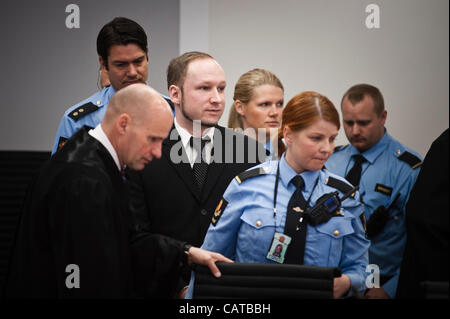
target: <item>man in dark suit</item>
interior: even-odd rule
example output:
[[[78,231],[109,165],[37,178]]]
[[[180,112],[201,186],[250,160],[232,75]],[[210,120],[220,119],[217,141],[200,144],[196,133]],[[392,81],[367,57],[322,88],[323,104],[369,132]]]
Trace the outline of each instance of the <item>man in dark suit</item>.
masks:
[[[443,287],[440,298],[448,298],[449,276],[449,173],[449,131],[447,128],[432,144],[425,158],[416,182],[411,192],[406,208],[406,222],[407,238],[403,262],[401,268],[397,293],[397,298],[436,298],[439,291],[439,286]],[[433,295],[433,286],[437,287],[436,295]]]
[[[104,119],[95,129],[81,128],[44,166],[38,177],[27,201],[20,223],[11,265],[6,296],[12,298],[121,298],[147,296],[172,297],[181,271],[181,265],[191,262],[207,264],[216,275],[220,275],[214,261],[226,259],[220,255],[187,245],[182,242],[163,236],[141,232],[136,235],[133,217],[128,211],[127,181],[122,173],[125,166],[138,170],[143,169],[146,163],[161,156],[161,145],[172,125],[172,112],[163,98],[154,90],[144,84],[133,84],[121,90],[112,97]]]
[[[196,246],[201,245],[215,210],[227,186],[236,175],[266,159],[265,147],[252,139],[217,125],[224,110],[225,102],[224,90],[226,85],[224,72],[220,65],[208,54],[200,52],[187,52],[171,61],[168,67],[167,78],[170,97],[175,107],[175,120],[169,137],[163,142],[161,158],[153,161],[142,171],[132,175],[132,208],[142,229],[176,238]]]

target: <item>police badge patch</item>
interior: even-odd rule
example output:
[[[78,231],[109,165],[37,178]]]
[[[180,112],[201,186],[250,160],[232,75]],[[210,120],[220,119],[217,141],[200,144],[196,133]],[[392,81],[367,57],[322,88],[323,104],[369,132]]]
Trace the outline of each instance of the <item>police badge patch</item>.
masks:
[[[61,135],[58,141],[58,145],[57,150],[59,150],[63,147],[66,142],[67,142],[68,138],[66,138],[62,136]]]
[[[217,206],[214,212],[211,222],[213,226],[216,226],[220,218],[228,203],[223,197]]]

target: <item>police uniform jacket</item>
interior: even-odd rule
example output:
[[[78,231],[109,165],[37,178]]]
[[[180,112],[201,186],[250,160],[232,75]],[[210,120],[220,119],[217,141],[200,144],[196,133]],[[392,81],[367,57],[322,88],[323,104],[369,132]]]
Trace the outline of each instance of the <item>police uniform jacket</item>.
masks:
[[[259,263],[276,263],[266,258],[275,232],[284,233],[288,203],[296,188],[290,181],[297,174],[285,160],[284,154],[279,162],[280,172],[276,209],[276,220],[274,219],[273,204],[274,188],[278,161],[266,162],[250,170],[261,169],[259,174],[244,180],[239,176],[232,181],[223,196],[222,202],[218,208],[206,235],[202,248],[220,253],[238,262]],[[343,216],[333,217],[327,222],[316,226],[308,225],[305,245],[304,260],[304,265],[331,267],[339,267],[343,273],[349,276],[353,288],[360,291],[364,289],[365,279],[365,271],[368,260],[368,251],[369,242],[365,237],[365,233],[361,219],[362,208],[356,191],[354,198],[350,197],[343,201],[342,206]],[[305,182],[305,187],[302,193],[305,199],[310,198],[310,208],[323,194],[337,191],[343,195],[340,190],[328,185],[330,178],[343,182],[346,186],[350,185],[343,179],[323,169],[319,171],[306,171],[301,174]],[[192,296],[193,283],[191,281],[188,298]]]
[[[27,198],[25,209],[20,222],[8,282],[7,297],[18,298],[120,298],[143,296],[151,296],[156,290],[160,296],[173,296],[183,258],[183,243],[162,236],[140,233],[138,238],[134,231],[134,222],[128,210],[128,200],[126,186],[116,164],[107,149],[96,139],[89,135],[88,128],[84,127],[75,134],[44,166],[36,180],[33,190]],[[79,269],[79,288],[68,288],[66,266],[77,265]]]
[[[115,89],[110,85],[97,92],[88,98],[69,108],[64,114],[60,122],[52,150],[52,154],[53,154],[62,147],[67,140],[78,130],[84,126],[92,128],[96,127],[103,119],[106,112],[109,101],[115,92]],[[169,98],[165,96],[161,96],[167,101],[173,110],[173,105]]]
[[[382,277],[390,278],[382,287],[391,297],[395,296],[398,279],[398,275],[406,240],[405,217],[405,206],[420,169],[418,168],[421,164],[421,158],[419,154],[404,146],[386,132],[377,144],[362,154],[367,161],[362,164],[362,171],[359,189],[364,208],[366,220],[368,220],[375,209],[381,205],[388,208],[393,201],[394,204],[389,211],[389,218],[382,232],[373,238],[369,250],[369,263],[378,265]],[[353,155],[360,154],[355,147],[350,144],[343,147],[338,147],[326,163],[326,167],[332,172],[340,176],[346,176],[354,164]]]

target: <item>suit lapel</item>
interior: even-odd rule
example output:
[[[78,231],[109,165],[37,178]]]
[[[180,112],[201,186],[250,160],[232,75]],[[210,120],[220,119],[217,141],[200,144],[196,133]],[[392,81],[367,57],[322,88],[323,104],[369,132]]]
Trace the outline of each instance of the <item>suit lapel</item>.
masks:
[[[192,169],[190,165],[184,148],[182,144],[181,139],[175,127],[173,127],[170,134],[168,138],[164,140],[162,148],[162,153],[173,168],[177,173],[179,177],[196,199],[200,201],[200,195],[196,184],[193,177]],[[172,157],[174,161],[170,158]]]

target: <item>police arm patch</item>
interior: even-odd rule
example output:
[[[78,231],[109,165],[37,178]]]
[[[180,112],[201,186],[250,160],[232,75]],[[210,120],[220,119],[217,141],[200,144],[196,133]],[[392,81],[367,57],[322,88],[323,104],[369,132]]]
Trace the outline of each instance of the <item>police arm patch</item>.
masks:
[[[69,138],[66,138],[62,136],[61,135],[58,141],[57,151],[58,150],[59,150],[64,146],[68,139]]]
[[[223,197],[217,206],[214,212],[211,222],[213,226],[216,226],[220,218],[228,203]]]

